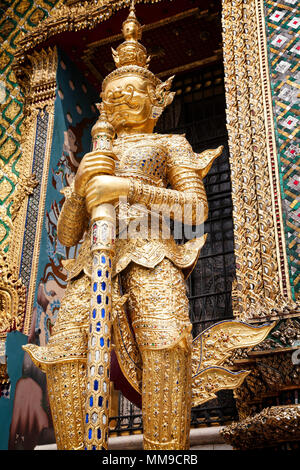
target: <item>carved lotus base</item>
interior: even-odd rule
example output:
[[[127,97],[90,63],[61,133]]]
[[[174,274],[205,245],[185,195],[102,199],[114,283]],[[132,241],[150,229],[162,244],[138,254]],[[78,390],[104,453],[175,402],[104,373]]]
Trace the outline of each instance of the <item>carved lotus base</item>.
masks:
[[[232,445],[235,449],[240,450],[263,449],[273,447],[277,447],[284,443],[293,443],[300,442],[300,405],[286,405],[282,406],[275,406],[263,409],[260,413],[247,418],[240,422],[234,423],[224,428],[221,433],[226,442]]]

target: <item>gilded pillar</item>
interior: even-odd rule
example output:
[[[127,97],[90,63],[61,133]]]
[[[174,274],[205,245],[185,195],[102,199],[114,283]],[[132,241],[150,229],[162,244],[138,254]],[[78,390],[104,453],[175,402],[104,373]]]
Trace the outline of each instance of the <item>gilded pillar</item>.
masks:
[[[28,80],[26,90],[25,113],[26,117],[25,126],[26,130],[23,146],[23,173],[35,178],[36,186],[31,198],[20,208],[18,216],[19,220],[14,233],[12,250],[17,256],[16,263],[20,268],[20,275],[27,289],[27,299],[24,328],[24,333],[29,335],[35,289],[42,225],[44,210],[53,131],[54,115],[54,104],[56,92],[57,51],[55,47],[33,53],[29,58],[30,64],[28,71]]]
[[[293,362],[293,356],[299,348],[299,306],[296,293],[296,276],[291,275],[293,258],[288,251],[295,245],[295,237],[286,218],[286,191],[282,182],[292,170],[291,156],[287,154],[288,140],[293,134],[292,130],[284,129],[284,115],[292,106],[292,102],[278,106],[283,99],[284,80],[278,88],[276,96],[273,80],[280,84],[280,72],[287,63],[284,56],[293,46],[293,9],[272,1],[254,0],[250,2],[223,0],[223,42],[227,112],[227,125],[229,136],[236,263],[236,281],[233,292],[234,316],[256,325],[271,319],[277,321],[276,326],[262,343],[249,352],[240,351],[230,360],[236,369],[245,368],[252,370],[242,385],[234,391],[240,420],[225,429],[223,436],[237,449],[247,449],[286,446],[299,439],[299,415],[298,392],[300,385],[297,364]],[[289,188],[289,199],[293,198],[293,188]],[[290,118],[286,125],[291,127],[294,121]],[[284,17],[284,31],[279,21]],[[288,63],[294,59],[289,54]],[[280,50],[281,42],[286,45]],[[290,67],[290,74],[296,69]],[[283,148],[286,153],[282,159]]]
[[[293,310],[295,306],[293,301],[289,279],[280,199],[279,176],[277,171],[276,150],[273,139],[273,121],[270,97],[270,88],[264,31],[264,17],[260,7],[262,2],[254,0],[246,3],[241,0],[235,2],[223,0],[223,42],[226,98],[227,102],[227,126],[229,137],[236,263],[237,278],[234,290],[234,316],[255,322],[277,317],[275,310]]]

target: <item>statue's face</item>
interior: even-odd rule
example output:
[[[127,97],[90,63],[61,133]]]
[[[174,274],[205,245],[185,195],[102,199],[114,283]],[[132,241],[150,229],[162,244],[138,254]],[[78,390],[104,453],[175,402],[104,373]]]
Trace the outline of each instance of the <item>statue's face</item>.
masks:
[[[150,82],[137,75],[131,75],[113,79],[107,84],[101,95],[109,120],[117,133],[127,129],[133,131],[149,124],[150,120],[152,106],[148,91]]]

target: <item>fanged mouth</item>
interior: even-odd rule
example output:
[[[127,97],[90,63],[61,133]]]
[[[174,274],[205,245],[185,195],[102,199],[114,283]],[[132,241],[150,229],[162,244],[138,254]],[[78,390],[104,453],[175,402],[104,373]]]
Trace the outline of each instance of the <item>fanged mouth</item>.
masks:
[[[108,109],[110,110],[116,108],[125,107],[123,108],[128,108],[132,111],[137,111],[139,112],[142,108],[142,106],[138,103],[134,102],[130,99],[122,99],[120,100],[103,100],[103,102]]]

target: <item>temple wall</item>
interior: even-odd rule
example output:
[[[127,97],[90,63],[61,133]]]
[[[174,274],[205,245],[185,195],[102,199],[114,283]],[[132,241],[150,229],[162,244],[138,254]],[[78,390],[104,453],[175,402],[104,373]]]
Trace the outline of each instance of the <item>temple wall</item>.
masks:
[[[270,85],[271,89],[274,121],[274,129],[277,152],[279,177],[282,202],[282,212],[290,281],[292,295],[294,299],[298,299],[300,287],[299,266],[299,252],[297,240],[299,233],[299,218],[300,214],[299,193],[299,120],[298,116],[299,104],[299,78],[300,74],[299,65],[300,44],[298,35],[300,23],[298,5],[297,0],[290,0],[280,3],[270,0],[264,0],[264,6],[267,41]]]

